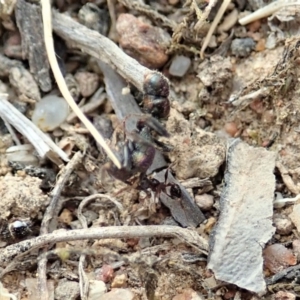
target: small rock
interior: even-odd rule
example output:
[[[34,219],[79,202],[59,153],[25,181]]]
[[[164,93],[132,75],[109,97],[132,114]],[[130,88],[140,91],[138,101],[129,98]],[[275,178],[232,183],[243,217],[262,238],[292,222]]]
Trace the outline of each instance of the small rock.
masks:
[[[118,288],[125,287],[127,282],[127,275],[123,273],[123,274],[116,275],[111,284],[111,287],[114,288]]]
[[[88,72],[84,71],[79,71],[74,76],[79,86],[80,92],[83,97],[88,97],[90,96],[98,89],[99,85],[99,76],[95,73]]]
[[[65,208],[60,215],[59,218],[60,221],[68,225],[72,222],[73,218],[73,215],[71,211]]]
[[[36,177],[26,176],[27,177],[6,176],[0,178],[0,219],[6,219],[10,216],[18,216],[29,217],[34,218],[39,215],[42,210],[43,212],[46,206],[49,202],[49,198],[40,188],[42,180]]]
[[[257,20],[253,22],[248,25],[248,28],[250,32],[254,32],[258,31],[261,27],[262,22],[261,20]]]
[[[106,283],[110,281],[112,278],[114,274],[114,271],[111,265],[104,264],[103,266],[95,271],[96,278]]]
[[[113,289],[113,290],[103,295],[102,297],[98,298],[98,300],[133,300],[134,298],[134,294],[128,289]]]
[[[166,53],[166,46],[170,43],[171,39],[168,33],[161,28],[155,27],[141,21],[137,18],[132,15],[128,14],[120,14],[120,15],[117,21],[116,28],[120,37],[119,40],[120,45],[127,54],[134,58],[138,61],[143,65],[147,67],[155,69],[162,67],[166,63],[168,59],[168,55]]]
[[[271,298],[274,300],[295,300],[296,298],[296,296],[292,293],[285,291],[279,291]]]
[[[281,271],[289,266],[294,265],[298,262],[295,256],[292,252],[292,251],[280,244],[275,244],[268,246],[265,248],[263,252],[264,262],[265,267],[269,269],[271,272],[275,274]]]
[[[291,233],[294,226],[293,224],[289,218],[281,215],[276,215],[278,216],[275,216],[273,221],[276,228],[276,232],[282,235],[287,235]]]
[[[188,288],[188,289],[183,290],[183,292],[173,297],[172,300],[203,300],[204,298],[200,296],[197,292],[192,289]]]
[[[39,88],[32,74],[26,69],[22,67],[16,66],[9,68],[9,80],[11,84],[15,89],[20,97],[19,100],[29,100],[27,99],[32,100],[39,101],[41,97]]]
[[[86,26],[91,29],[95,30],[103,35],[107,35],[109,27],[109,15],[108,11],[99,8],[96,4],[89,2],[84,5],[81,8],[78,13],[79,21]]]
[[[36,105],[32,115],[32,122],[42,130],[45,132],[53,130],[63,123],[67,117],[69,113],[69,107],[65,99],[61,97],[54,95],[47,95],[40,101]]]
[[[239,14],[237,9],[234,9],[225,17],[223,22],[219,25],[218,30],[220,32],[225,32],[230,30],[236,23],[238,19],[238,14]]]
[[[225,132],[232,137],[235,137],[238,131],[238,128],[236,123],[234,122],[229,122],[225,124],[224,127]]]
[[[88,300],[97,300],[101,298],[105,294],[107,290],[106,286],[104,282],[99,280],[90,280],[89,283],[89,289],[88,296]]]
[[[69,281],[65,279],[61,279],[58,284],[58,285],[55,290],[55,299],[60,300],[75,300],[79,297],[80,293],[79,285],[77,282],[73,281]]]
[[[180,55],[178,55],[174,57],[174,58],[169,69],[169,71],[170,75],[178,77],[182,77],[185,75],[189,68],[191,64],[191,62],[190,58]]]
[[[37,279],[33,278],[28,278],[25,280],[25,284],[27,291],[27,300],[39,300],[41,299],[40,296]],[[47,282],[47,286],[49,295],[49,299],[52,300],[54,299],[54,283],[52,280],[48,280]],[[59,300],[59,298],[55,298],[57,299]]]
[[[253,39],[251,38],[244,38],[240,39],[235,39],[232,41],[231,48],[232,54],[238,57],[245,57],[249,56],[252,51],[253,50],[254,50],[256,45]]]
[[[207,194],[204,194],[200,195],[196,195],[195,198],[196,203],[202,211],[203,210],[210,210],[212,207],[214,203],[214,197],[211,195]]]
[[[19,32],[15,31],[11,33],[9,33],[9,38],[5,41],[4,52],[4,53],[7,57],[14,58],[22,60],[23,58],[22,52],[21,37]]]

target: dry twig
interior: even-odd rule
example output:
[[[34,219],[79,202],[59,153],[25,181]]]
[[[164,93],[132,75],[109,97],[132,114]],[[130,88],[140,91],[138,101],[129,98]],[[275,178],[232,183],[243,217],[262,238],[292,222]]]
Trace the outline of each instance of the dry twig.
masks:
[[[144,92],[144,79],[152,74],[157,74],[157,72],[148,69],[137,62],[137,61],[126,54],[114,43],[103,35],[80,24],[70,18],[55,11],[53,11],[53,28],[57,35],[63,38],[71,47],[78,48],[101,61],[106,63],[116,70],[123,78],[131,83],[142,92]],[[166,81],[166,79],[162,76]]]
[[[208,248],[208,242],[204,238],[200,236],[195,229],[187,228],[181,228],[177,226],[158,226],[153,225],[149,226],[119,226],[96,228],[92,228],[68,231],[60,231],[30,239],[11,245],[0,251],[0,266],[4,266],[14,259],[17,259],[18,255],[24,256],[24,254],[35,249],[43,247],[51,243],[65,242],[78,240],[91,239],[122,238],[162,237],[172,237],[177,238],[194,248],[201,253],[207,254]],[[5,270],[1,272],[2,277]]]
[[[62,190],[74,169],[81,161],[83,156],[81,152],[77,152],[72,158],[70,162],[64,167],[54,189],[52,190],[51,195],[52,197],[49,205],[48,206],[43,218],[40,231],[41,235],[48,234],[50,230],[49,226],[51,220],[52,222],[56,217],[58,210],[61,207],[58,203]],[[38,271],[37,269],[38,277],[38,283],[40,295],[45,299],[49,299],[49,295],[47,287],[47,278],[46,274],[47,260],[47,254],[48,248],[46,247],[43,252],[44,255],[42,255],[38,262]]]

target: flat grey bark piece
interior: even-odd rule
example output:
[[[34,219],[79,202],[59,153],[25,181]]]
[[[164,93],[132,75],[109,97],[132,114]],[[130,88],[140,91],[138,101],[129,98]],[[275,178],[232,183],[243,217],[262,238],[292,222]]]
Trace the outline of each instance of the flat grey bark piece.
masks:
[[[47,92],[52,89],[52,85],[50,77],[50,68],[46,51],[44,43],[43,24],[42,20],[41,7],[33,3],[28,2],[24,0],[18,0],[16,4],[16,8],[15,12],[17,25],[19,29],[22,39],[22,49],[24,57],[28,58],[29,62],[30,70],[42,91]]]
[[[275,177],[273,173],[275,163],[276,153],[269,151],[264,148],[254,148],[239,140],[234,140],[228,148],[227,161],[227,168],[224,180],[224,187],[221,195],[220,204],[220,214],[219,219],[211,235],[210,244],[209,262],[207,267],[213,271],[217,279],[231,283],[248,290],[259,294],[264,293],[266,286],[263,275],[263,264],[262,251],[266,242],[271,238],[276,229],[272,226],[273,202],[275,186]]]

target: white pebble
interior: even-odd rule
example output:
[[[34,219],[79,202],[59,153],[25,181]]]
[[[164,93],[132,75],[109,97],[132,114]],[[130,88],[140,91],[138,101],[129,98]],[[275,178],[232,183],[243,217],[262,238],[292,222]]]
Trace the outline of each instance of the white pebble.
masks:
[[[64,98],[59,97],[55,95],[49,95],[44,97],[41,101],[37,102],[35,109],[33,113],[32,118],[33,123],[39,127],[43,132],[51,131],[56,128],[64,122],[67,117],[69,113],[69,108],[67,103]]]
[[[183,77],[185,75],[189,68],[191,64],[191,62],[190,58],[180,55],[179,56],[175,56],[173,60],[169,69],[169,71],[170,75],[179,77]]]

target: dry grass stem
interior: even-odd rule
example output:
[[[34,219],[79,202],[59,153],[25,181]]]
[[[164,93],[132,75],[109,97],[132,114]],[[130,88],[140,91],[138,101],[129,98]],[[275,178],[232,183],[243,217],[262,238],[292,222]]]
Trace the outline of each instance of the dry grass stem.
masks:
[[[0,117],[7,121],[10,124],[18,131],[29,140],[36,150],[39,156],[43,158],[46,157],[52,159],[51,152],[57,154],[63,161],[69,161],[69,160],[65,152],[58,147],[52,140],[49,136],[44,133],[34,124],[15,108],[11,103],[6,100],[7,97],[3,94],[0,97]]]
[[[118,168],[122,168],[121,167],[120,163],[112,151],[108,146],[103,138],[90,121],[87,119],[74,100],[69,91],[63,76],[60,70],[55,54],[52,34],[51,13],[51,8],[49,0],[42,0],[42,12],[44,27],[44,36],[46,49],[50,65],[52,70],[58,86],[63,96],[68,103],[71,108],[77,116],[82,122],[90,132],[95,139],[103,148],[108,156]]]
[[[286,0],[280,0],[269,3],[268,5],[267,5],[248,15],[240,19],[239,22],[242,25],[246,25],[250,23],[263,18],[268,17],[275,13],[277,11],[287,6],[298,5],[300,5],[300,1],[297,1],[289,3],[288,4]]]
[[[204,52],[207,47],[212,36],[218,24],[225,12],[227,8],[231,1],[232,0],[224,0],[213,22],[210,27],[208,32],[203,42],[202,49],[201,47],[200,55],[203,60],[204,57]]]

